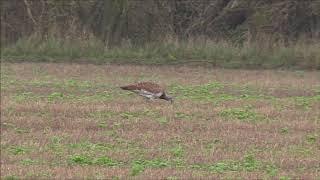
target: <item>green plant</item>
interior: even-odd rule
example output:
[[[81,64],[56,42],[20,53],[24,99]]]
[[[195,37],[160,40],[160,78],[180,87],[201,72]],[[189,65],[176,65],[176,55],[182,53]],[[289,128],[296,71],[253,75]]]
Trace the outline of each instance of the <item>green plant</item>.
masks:
[[[285,127],[284,127],[280,129],[280,133],[285,134],[287,134],[289,132],[289,128]]]
[[[38,163],[38,161],[37,160],[33,160],[28,158],[26,159],[21,160],[21,164],[26,165],[30,165]]]
[[[275,165],[267,165],[265,168],[266,171],[269,176],[273,177],[277,175],[279,170],[278,169]]]
[[[253,111],[251,107],[247,107],[245,108],[231,108],[224,110],[219,113],[220,116],[226,118],[237,119],[243,121],[248,121],[252,122],[257,121],[264,119],[265,119],[264,116],[257,113]]]
[[[173,156],[178,157],[182,157],[184,153],[183,147],[181,145],[177,145],[179,146],[176,146],[172,148],[170,149],[172,150],[170,150],[173,155]]]
[[[252,171],[257,169],[260,163],[261,162],[257,161],[253,155],[249,154],[250,155],[245,155],[244,160],[243,158],[242,164],[241,164],[246,171]]]
[[[312,143],[312,144],[316,142],[318,136],[315,134],[310,134],[306,136],[306,139],[308,143]]]
[[[213,139],[215,140],[210,141],[205,144],[205,149],[209,151],[211,151],[215,146],[216,145],[222,142],[220,141],[222,140],[217,139]]]
[[[134,118],[139,117],[139,113],[135,112],[124,112],[120,114],[121,117],[125,119],[130,119]]]
[[[120,177],[116,176],[114,176],[113,175],[112,180],[120,180]],[[103,179],[105,178],[100,178]]]
[[[170,89],[172,93],[176,94],[181,98],[186,99],[190,99],[200,101],[212,101],[216,99],[218,97],[213,94],[214,89],[215,91],[224,87],[223,84],[222,84],[218,82],[210,82],[210,83],[198,86],[186,86],[176,85],[172,85]]]
[[[299,145],[292,145],[294,146],[290,146],[289,149],[288,147],[289,153],[300,156],[305,157],[310,157],[315,155],[315,154],[314,150],[310,147],[306,147]],[[311,143],[312,145],[312,142]]]
[[[155,159],[151,160],[137,160],[133,161],[131,168],[131,175],[133,176],[137,175],[145,170],[145,168],[158,168],[169,167],[170,165],[168,161],[160,159]]]
[[[16,130],[14,131],[20,134],[25,133],[29,133],[30,131],[30,129],[23,128],[19,128],[17,127],[13,129]]]
[[[52,137],[51,138],[51,142],[54,144],[60,144],[62,142],[63,138],[64,137],[54,136]]]
[[[210,165],[208,168],[208,170],[221,173],[230,169],[230,164],[222,162],[219,162],[213,165]]]
[[[320,95],[317,95],[309,97],[302,96],[294,97],[293,99],[296,106],[301,107],[304,109],[310,109],[312,105],[313,101],[314,102],[320,101]]]
[[[69,162],[70,164],[87,165],[94,165],[107,166],[111,167],[114,166],[118,166],[122,164],[123,163],[114,160],[106,156],[96,157],[98,158],[91,157],[87,155],[81,154],[75,154],[70,156],[69,157]]]
[[[287,176],[281,176],[280,175],[279,180],[291,180],[291,178]]]
[[[37,97],[34,93],[30,92],[22,92],[24,93],[20,93],[13,96],[13,97],[16,101],[20,101],[33,100],[37,98]]]
[[[6,176],[5,175],[4,180],[17,180],[21,179],[17,176],[13,175],[8,175],[10,176]]]
[[[129,173],[133,176],[135,176],[139,174],[144,171],[145,167],[140,161],[136,161],[132,164],[131,169],[131,173]]]
[[[105,156],[103,157],[99,157],[95,159],[94,160],[94,164],[99,165],[110,166],[108,167],[112,166],[116,166],[120,165],[120,163],[111,159],[111,158]]]
[[[50,138],[51,142],[48,146],[49,150],[50,149],[58,155],[61,155],[64,150],[64,148],[62,144],[63,137],[55,136],[54,136]]]
[[[106,128],[107,126],[106,122],[99,122],[98,125],[98,127],[102,128]]]
[[[156,117],[156,121],[160,123],[161,124],[167,124],[169,122],[167,118],[168,117],[163,117],[165,116],[157,118]]]
[[[175,118],[183,120],[191,120],[192,117],[193,116],[182,112],[176,112],[175,114]]]
[[[166,180],[178,180],[179,178],[175,176],[169,176],[164,179]]]
[[[30,151],[30,148],[21,146],[12,146],[9,148],[9,152],[12,154],[17,155],[24,154]]]
[[[92,165],[93,163],[93,159],[90,157],[85,155],[81,155],[75,154],[77,155],[73,155],[69,157],[69,161],[73,164],[86,165]]]
[[[154,160],[150,160],[144,161],[145,165],[148,167],[158,168],[167,167],[169,166],[169,161],[161,159],[152,159]]]
[[[83,142],[68,144],[68,148],[69,147],[72,149],[78,149],[86,151],[104,151],[102,152],[108,151],[114,149],[114,145],[110,144],[102,143],[92,143],[88,141],[85,141]]]
[[[253,155],[249,154],[250,155],[246,155],[240,160],[235,161],[233,160],[227,160],[208,165],[202,164],[195,164],[190,167],[192,168],[204,170],[208,170],[213,172],[222,173],[229,171],[253,171],[257,170],[262,167],[261,166],[262,162],[258,161]]]
[[[50,102],[63,99],[64,96],[63,93],[58,92],[55,92],[51,93],[51,94],[47,96],[47,100]]]

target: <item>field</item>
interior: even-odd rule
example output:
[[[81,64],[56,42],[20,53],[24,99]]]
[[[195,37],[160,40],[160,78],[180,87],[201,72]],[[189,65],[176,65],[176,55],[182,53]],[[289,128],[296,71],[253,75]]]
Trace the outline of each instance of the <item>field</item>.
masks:
[[[211,69],[200,67],[112,65],[104,65],[49,63],[1,63],[1,179],[36,178],[52,178],[125,179],[129,178],[146,179],[154,178],[159,179],[221,178],[226,179],[298,179],[320,179],[320,71],[244,70]],[[132,93],[120,90],[119,86],[142,80],[154,81],[166,87],[169,93],[175,97],[174,105],[160,99],[152,103]]]

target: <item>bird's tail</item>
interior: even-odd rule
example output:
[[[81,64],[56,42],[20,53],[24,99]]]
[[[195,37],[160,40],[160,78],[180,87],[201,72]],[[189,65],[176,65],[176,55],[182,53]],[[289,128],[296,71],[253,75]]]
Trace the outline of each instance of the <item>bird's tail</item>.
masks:
[[[127,86],[121,86],[120,88],[124,90],[129,90],[131,89]]]

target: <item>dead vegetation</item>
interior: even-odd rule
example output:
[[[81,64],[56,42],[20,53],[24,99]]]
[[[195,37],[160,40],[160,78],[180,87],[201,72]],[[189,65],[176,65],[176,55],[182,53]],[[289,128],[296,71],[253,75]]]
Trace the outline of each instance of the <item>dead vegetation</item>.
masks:
[[[130,177],[141,179],[148,179],[156,177],[160,179],[213,178],[238,178],[255,179],[259,178],[306,179],[316,179],[320,177],[319,169],[320,117],[320,75],[318,71],[234,70],[164,66],[160,67],[122,65],[104,65],[32,63],[23,63],[17,64],[1,63],[1,178],[93,178],[97,179],[114,178],[126,179]],[[174,105],[159,100],[154,103],[147,103],[141,98],[120,90],[118,86],[140,80],[153,80],[165,86],[176,98]]]

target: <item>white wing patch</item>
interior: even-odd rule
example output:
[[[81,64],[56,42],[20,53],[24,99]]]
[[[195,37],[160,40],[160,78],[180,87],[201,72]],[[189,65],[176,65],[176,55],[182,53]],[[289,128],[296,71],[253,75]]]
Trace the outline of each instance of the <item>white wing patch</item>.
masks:
[[[157,93],[154,95],[159,98],[161,96],[162,96],[163,93],[161,92]]]
[[[164,93],[160,92],[158,93],[154,93],[144,90],[143,88],[142,90],[136,91],[134,92],[136,92],[140,95],[147,98],[151,99],[158,98]]]

